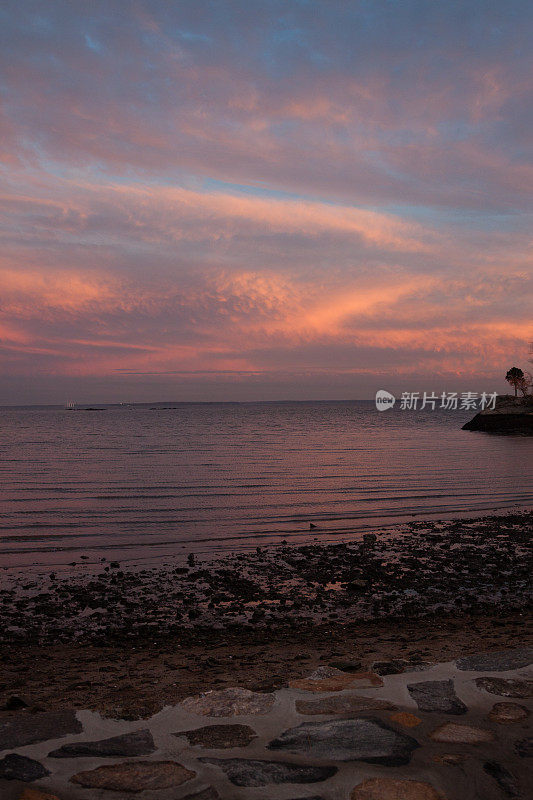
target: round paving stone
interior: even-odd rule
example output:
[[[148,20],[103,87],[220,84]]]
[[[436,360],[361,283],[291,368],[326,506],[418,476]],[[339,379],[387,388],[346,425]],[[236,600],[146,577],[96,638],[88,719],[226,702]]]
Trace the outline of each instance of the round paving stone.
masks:
[[[480,677],[475,679],[476,686],[490,693],[506,697],[517,698],[530,698],[533,694],[533,681],[514,679],[508,679],[488,677]]]
[[[0,762],[0,779],[11,780],[16,780],[24,782],[30,782],[48,776],[50,773],[41,763],[28,757],[13,753],[5,756]]]
[[[135,793],[147,790],[153,790],[166,789],[178,786],[195,777],[196,773],[187,769],[179,763],[171,761],[140,761],[101,766],[93,770],[81,772],[72,777],[70,781],[85,787]]]
[[[463,754],[454,754],[447,753],[440,755],[433,755],[433,761],[437,763],[441,763],[450,766],[456,766],[464,762],[467,756]]]
[[[390,778],[372,778],[364,781],[354,788],[350,796],[350,800],[446,800],[443,796],[437,793],[433,786],[427,783],[411,780],[402,780]]]
[[[417,704],[420,711],[429,712],[438,712],[453,715],[460,715],[465,714],[468,710],[466,705],[459,699],[455,693],[454,684],[452,680],[445,680],[443,681],[432,681],[420,682],[413,684],[408,684],[407,689]]]
[[[32,788],[28,787],[23,789],[21,794],[18,796],[18,800],[60,800],[57,796]]]
[[[151,732],[147,728],[98,741],[84,742],[78,742],[67,744],[48,754],[50,758],[67,758],[87,756],[102,757],[131,757],[152,754],[156,749]]]
[[[192,730],[178,732],[172,735],[179,737],[184,736],[191,745],[206,747],[217,749],[222,749],[247,746],[253,739],[257,737],[257,733],[250,727],[246,725],[233,724],[225,725],[212,725]]]
[[[295,706],[297,712],[303,715],[312,715],[333,714],[351,716],[363,711],[382,710],[394,710],[396,707],[390,702],[369,697],[365,697],[356,695],[334,695],[329,697],[306,700],[308,699],[296,699]]]
[[[525,667],[533,663],[533,648],[523,648],[513,650],[490,653],[478,654],[461,658],[456,661],[456,665],[459,670],[474,671],[505,671]]]
[[[307,722],[286,731],[268,744],[269,749],[307,755],[308,757],[339,761],[357,760],[391,766],[406,764],[410,761],[412,751],[420,746],[416,740],[391,728],[379,719],[368,718],[332,720],[321,722]]]
[[[272,784],[295,783],[312,783],[324,781],[337,773],[336,767],[286,763],[251,759],[221,759],[204,757],[199,759],[200,762],[217,766],[225,773],[231,783],[237,786],[248,787],[257,787]]]
[[[198,696],[185,698],[180,705],[187,711],[199,715],[217,717],[224,717],[244,715],[258,715],[267,714],[273,707],[276,697],[271,693],[255,692],[238,687],[207,692]]]
[[[526,707],[513,702],[501,702],[494,705],[489,714],[489,719],[494,722],[501,724],[508,724],[521,721],[528,717],[530,713]]]
[[[341,673],[330,676],[332,677],[320,677],[316,678],[312,677],[294,680],[289,683],[290,688],[300,689],[305,691],[314,692],[331,692],[342,691],[349,688],[371,688],[384,686],[381,678],[373,673]]]
[[[454,723],[445,723],[433,731],[429,736],[432,740],[437,742],[475,744],[493,741],[495,738],[494,734],[490,731],[471,726]]]
[[[402,727],[409,728],[417,727],[423,721],[418,717],[410,713],[406,712],[400,712],[390,716],[390,720],[395,723],[401,725]]]

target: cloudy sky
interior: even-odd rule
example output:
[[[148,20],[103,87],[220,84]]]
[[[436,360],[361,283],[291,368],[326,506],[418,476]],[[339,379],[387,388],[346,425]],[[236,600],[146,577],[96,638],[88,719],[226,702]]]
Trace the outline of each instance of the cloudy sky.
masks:
[[[514,364],[526,368],[532,329],[531,219],[533,172],[531,157],[533,4],[527,0],[182,0],[4,1],[0,9],[0,402],[123,401],[370,397],[375,390],[506,390],[501,374]]]

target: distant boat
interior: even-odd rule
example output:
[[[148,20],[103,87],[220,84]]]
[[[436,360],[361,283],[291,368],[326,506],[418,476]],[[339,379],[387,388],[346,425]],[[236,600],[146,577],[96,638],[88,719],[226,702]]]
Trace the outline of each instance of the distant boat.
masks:
[[[68,410],[76,410],[77,408],[76,403],[73,401],[67,401],[65,405],[65,409]]]

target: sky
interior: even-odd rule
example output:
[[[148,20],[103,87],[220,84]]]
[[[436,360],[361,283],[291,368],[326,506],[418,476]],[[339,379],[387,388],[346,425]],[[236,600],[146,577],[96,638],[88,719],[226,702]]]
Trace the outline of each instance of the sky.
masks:
[[[528,367],[533,282],[532,255],[533,5],[529,0],[262,0],[2,1],[0,13],[0,404],[79,402],[370,398],[375,391],[507,391],[503,377],[510,366]]]

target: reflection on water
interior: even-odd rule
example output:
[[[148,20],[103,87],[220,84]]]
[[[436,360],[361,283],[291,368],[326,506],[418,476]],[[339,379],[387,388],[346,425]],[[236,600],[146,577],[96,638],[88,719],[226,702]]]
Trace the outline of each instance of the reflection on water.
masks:
[[[68,563],[88,556],[87,563],[106,557],[133,561],[157,559],[171,553],[244,548],[281,541],[333,540],[371,529],[381,530],[416,516],[435,517],[530,505],[533,497],[532,439],[460,431],[470,412],[406,412],[396,408],[380,414],[371,403],[354,402],[211,404],[109,407],[104,411],[68,411],[57,408],[0,409],[0,564],[5,565]]]

